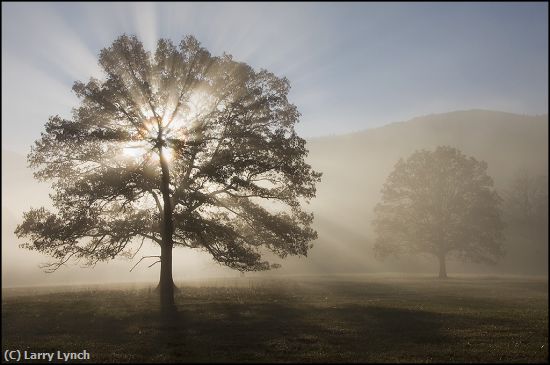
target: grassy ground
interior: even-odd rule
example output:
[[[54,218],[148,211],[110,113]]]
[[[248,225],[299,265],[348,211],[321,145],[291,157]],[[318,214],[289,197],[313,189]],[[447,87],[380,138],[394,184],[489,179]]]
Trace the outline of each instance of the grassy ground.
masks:
[[[542,279],[461,277],[442,281],[427,277],[332,276],[311,278],[297,277],[276,280],[243,278],[234,280],[178,283],[181,289],[177,295],[178,315],[169,322],[163,322],[159,319],[157,297],[150,288],[112,289],[84,288],[41,293],[7,289],[3,290],[2,309],[2,350],[17,349],[43,352],[88,350],[94,362],[259,362],[548,362],[548,281]]]

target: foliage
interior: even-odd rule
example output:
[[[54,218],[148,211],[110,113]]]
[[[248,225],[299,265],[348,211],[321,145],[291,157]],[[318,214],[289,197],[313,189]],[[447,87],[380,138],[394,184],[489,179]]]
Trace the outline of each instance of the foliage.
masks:
[[[57,260],[49,269],[54,270],[71,258],[83,259],[89,265],[131,252],[131,244],[148,239],[163,245],[196,248],[208,251],[217,262],[242,271],[268,269],[271,265],[262,258],[260,247],[264,247],[283,258],[287,255],[305,255],[317,233],[310,227],[313,217],[300,207],[315,195],[315,184],[321,177],[304,161],[307,154],[304,140],[293,129],[300,115],[296,107],[288,101],[289,81],[264,70],[256,71],[246,64],[234,61],[230,55],[214,57],[192,37],[186,37],[177,47],[168,40],[159,40],[154,54],[146,52],[138,38],[124,35],[100,52],[99,63],[106,78],[74,83],[73,90],[81,101],[70,120],[53,115],[47,123],[45,131],[34,145],[28,158],[37,179],[53,182],[55,212],[42,208],[29,210],[16,230],[17,236],[29,238],[23,247],[47,253]]]
[[[548,177],[543,175],[534,176],[524,169],[520,169],[516,174],[504,194],[505,217],[512,225],[521,227],[523,231],[532,232],[534,231],[539,232],[548,227]]]
[[[534,175],[530,173],[525,169],[519,169],[516,174],[503,194],[504,198],[504,217],[508,227],[508,232],[522,251],[522,256],[530,257],[530,267],[534,268],[538,262],[547,270],[548,236],[548,177],[544,175]]]
[[[494,263],[502,254],[502,223],[499,210],[500,198],[493,188],[493,181],[487,174],[487,164],[465,156],[456,148],[441,146],[432,151],[422,150],[414,153],[406,160],[400,159],[382,188],[382,200],[375,208],[376,217],[374,223],[377,239],[375,246],[376,253],[381,257],[402,253],[424,253],[444,259],[448,254],[453,254],[463,259],[478,262]]]

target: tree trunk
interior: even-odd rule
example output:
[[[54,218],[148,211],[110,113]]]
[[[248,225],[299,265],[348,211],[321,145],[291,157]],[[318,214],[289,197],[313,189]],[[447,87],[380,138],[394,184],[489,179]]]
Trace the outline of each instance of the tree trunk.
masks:
[[[445,255],[441,255],[438,257],[439,261],[439,279],[446,279],[447,277],[446,264],[445,259]]]
[[[172,274],[172,245],[168,245],[163,243],[161,250],[161,265],[160,280],[159,284],[160,288],[160,295],[161,311],[166,314],[175,312],[174,291],[174,286]]]
[[[163,200],[162,232],[161,257],[160,292],[161,313],[166,314],[174,313],[176,309],[174,299],[174,286],[172,274],[172,260],[173,238],[174,229],[173,216],[173,208],[171,203],[170,190],[170,178],[168,162],[163,153],[163,145],[159,144],[159,156],[160,163],[162,172],[160,189],[162,193]],[[159,142],[163,140],[161,127],[159,123]]]
[[[161,283],[159,279],[159,282],[156,287],[155,286],[154,292],[160,292]],[[174,282],[173,284],[174,292],[176,293],[178,292],[178,288],[175,284]]]

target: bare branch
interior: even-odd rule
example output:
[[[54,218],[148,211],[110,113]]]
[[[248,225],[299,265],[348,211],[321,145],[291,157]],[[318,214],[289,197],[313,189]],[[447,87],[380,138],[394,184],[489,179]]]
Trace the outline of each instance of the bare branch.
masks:
[[[161,256],[157,255],[151,255],[149,256],[144,256],[130,269],[130,273],[143,259],[150,258],[151,258],[155,257],[161,259],[158,261],[162,260]]]
[[[155,262],[148,266],[148,268],[150,268],[156,264],[161,262],[161,260],[159,260]]]

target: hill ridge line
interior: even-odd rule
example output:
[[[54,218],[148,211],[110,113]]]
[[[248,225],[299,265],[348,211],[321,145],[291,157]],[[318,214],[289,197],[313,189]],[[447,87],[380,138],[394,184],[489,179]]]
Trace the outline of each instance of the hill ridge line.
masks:
[[[409,119],[390,122],[384,125],[361,129],[355,131],[338,134],[331,134],[322,136],[318,136],[309,138],[305,138],[307,142],[314,142],[325,139],[332,138],[349,137],[349,136],[361,134],[389,127],[392,127],[417,121],[425,121],[429,119],[445,116],[454,115],[464,113],[483,113],[497,115],[499,114],[504,115],[512,116],[520,118],[548,118],[548,114],[523,114],[503,111],[495,110],[474,108],[474,109],[453,110],[453,111],[437,113],[433,113],[416,116]]]

